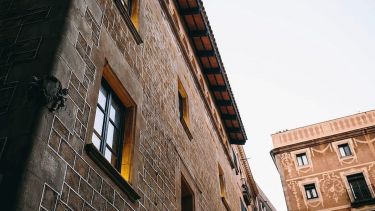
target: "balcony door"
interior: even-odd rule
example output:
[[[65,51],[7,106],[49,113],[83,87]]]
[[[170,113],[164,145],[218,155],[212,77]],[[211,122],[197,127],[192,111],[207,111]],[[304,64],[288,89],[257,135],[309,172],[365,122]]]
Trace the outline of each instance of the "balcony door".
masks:
[[[360,173],[356,174],[347,176],[348,181],[350,189],[350,190],[352,193],[354,200],[354,201],[358,201],[367,200],[372,198],[369,188],[368,184],[367,184],[365,179],[362,173]]]

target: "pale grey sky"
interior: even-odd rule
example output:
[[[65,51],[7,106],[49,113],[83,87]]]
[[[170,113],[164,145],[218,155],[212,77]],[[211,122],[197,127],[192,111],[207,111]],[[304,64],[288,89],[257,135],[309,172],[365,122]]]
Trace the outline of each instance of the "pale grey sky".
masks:
[[[254,176],[257,182],[276,208],[281,211],[286,210],[285,202],[278,173],[269,153],[272,148],[271,134],[284,129],[290,129],[369,110],[375,109],[375,0],[237,0],[233,1],[223,0],[203,0],[231,85],[248,137],[245,147]]]

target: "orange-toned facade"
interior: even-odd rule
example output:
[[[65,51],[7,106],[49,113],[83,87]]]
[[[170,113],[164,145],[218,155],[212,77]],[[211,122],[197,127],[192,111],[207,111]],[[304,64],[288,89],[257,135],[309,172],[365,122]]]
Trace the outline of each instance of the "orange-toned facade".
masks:
[[[288,210],[375,210],[374,188],[375,180],[375,110],[357,114],[308,126],[276,133],[272,135],[274,148],[271,153],[280,175]]]

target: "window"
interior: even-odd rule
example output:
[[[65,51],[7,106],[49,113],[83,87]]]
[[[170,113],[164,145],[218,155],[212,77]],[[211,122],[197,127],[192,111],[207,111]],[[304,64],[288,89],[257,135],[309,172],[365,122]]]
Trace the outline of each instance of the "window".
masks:
[[[105,80],[103,80],[100,88],[96,110],[94,125],[94,132],[92,136],[92,142],[95,146],[104,156],[111,164],[114,168],[120,171],[121,163],[122,142],[123,138],[124,122],[125,109],[118,98]]]
[[[301,153],[296,155],[297,161],[298,166],[302,166],[310,164],[308,162],[308,161],[306,153]]]
[[[187,182],[183,176],[181,176],[181,210],[184,211],[193,211],[194,209],[194,199],[193,195],[194,195],[192,190]]]
[[[126,91],[117,77],[112,71],[108,64],[106,64],[103,71],[103,76],[98,94],[98,98],[95,111],[92,137],[91,142],[85,145],[85,149],[88,155],[112,180],[120,189],[124,191],[132,202],[137,201],[140,197],[131,186],[128,182],[131,180],[130,173],[132,160],[136,113],[136,104]]]
[[[143,42],[138,32],[139,26],[139,19],[138,21],[139,13],[139,0],[114,0],[115,3],[123,19],[127,25],[137,44],[141,44]]]
[[[237,157],[235,151],[233,149],[232,147],[233,160],[235,171],[237,176],[239,173],[239,167]]]
[[[247,211],[246,205],[244,203],[240,198],[241,207],[241,211]]]
[[[220,192],[220,196],[223,198],[227,197],[226,196],[225,182],[224,173],[220,165],[218,166],[219,174],[219,178]]]
[[[132,4],[132,0],[120,0],[120,1],[122,5],[128,13],[129,15],[130,17],[131,15],[131,10]]]
[[[338,147],[340,154],[341,157],[351,156],[352,154],[351,150],[347,142],[346,144],[344,144],[338,145]]]
[[[189,125],[190,121],[189,120],[189,114],[188,97],[186,92],[180,80],[178,80],[178,116],[183,127],[184,128],[187,135],[190,140],[193,138],[191,132],[190,134]]]
[[[179,108],[179,117],[180,121],[185,121],[184,118],[184,110],[186,110],[186,99],[182,97],[182,96],[180,92],[178,92],[178,96]]]
[[[356,174],[347,176],[347,179],[349,184],[350,190],[353,196],[355,202],[356,201],[360,201],[370,199],[372,198],[369,188],[364,177],[362,173],[360,173]]]
[[[309,184],[304,186],[305,190],[306,196],[307,199],[311,199],[318,198],[318,195],[316,189],[315,184]]]

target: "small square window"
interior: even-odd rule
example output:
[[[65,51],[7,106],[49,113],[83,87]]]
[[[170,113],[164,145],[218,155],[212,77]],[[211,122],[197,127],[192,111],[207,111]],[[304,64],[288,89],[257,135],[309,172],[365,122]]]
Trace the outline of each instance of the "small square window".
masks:
[[[307,184],[309,185],[304,185],[306,196],[307,199],[311,199],[318,198],[318,195],[316,189],[315,184]]]
[[[297,154],[296,157],[298,166],[302,166],[307,165],[309,164],[308,159],[306,153],[299,153],[301,154]]]
[[[352,154],[351,150],[348,144],[349,143],[345,143],[345,144],[338,145],[338,147],[340,154],[341,157],[351,156]]]

